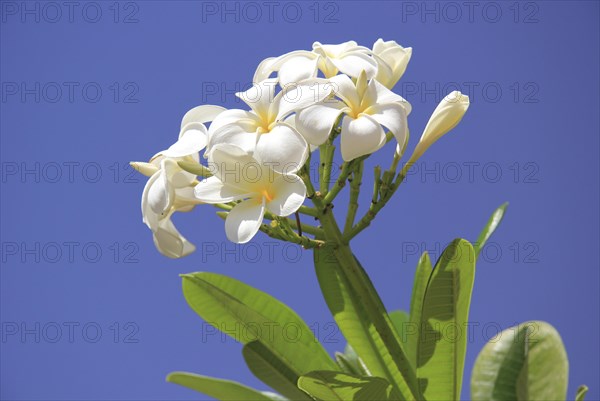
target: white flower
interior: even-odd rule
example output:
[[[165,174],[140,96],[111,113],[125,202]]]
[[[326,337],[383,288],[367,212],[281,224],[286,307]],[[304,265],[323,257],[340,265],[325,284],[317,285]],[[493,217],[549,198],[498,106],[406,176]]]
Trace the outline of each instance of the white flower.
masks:
[[[436,108],[431,116],[417,145],[410,159],[411,163],[415,161],[435,142],[444,135],[451,130],[461,121],[469,106],[469,97],[458,91],[453,91],[442,100]]]
[[[225,224],[226,235],[230,241],[237,243],[245,243],[251,240],[260,228],[266,210],[277,216],[287,216],[297,211],[304,201],[306,194],[306,188],[302,180],[296,174],[289,174],[283,175],[275,172],[263,163],[238,146],[230,144],[215,145],[209,156],[209,166],[213,169],[214,175],[201,181],[194,189],[196,198],[202,202],[211,204],[232,202],[242,200],[228,213]]]
[[[209,130],[209,141],[206,156],[210,154],[215,146],[221,144],[235,144],[247,152],[254,153],[256,157],[279,173],[296,172],[304,163],[308,155],[308,145],[303,137],[293,126],[286,124],[284,120],[296,111],[321,101],[330,95],[332,89],[326,80],[320,79],[304,80],[301,85],[285,87],[275,95],[277,79],[268,79],[261,82],[244,92],[235,94],[251,107],[250,111],[236,109],[228,110],[219,115],[212,123]]]
[[[407,117],[411,110],[410,104],[400,96],[392,92],[374,79],[367,82],[366,74],[362,72],[356,82],[356,86],[347,75],[338,75],[330,79],[336,95],[340,100],[329,100],[302,110],[296,114],[295,124],[298,130],[311,145],[319,145],[324,143],[341,114],[343,114],[341,124],[341,151],[344,161],[348,161],[364,155],[372,153],[382,147],[386,141],[386,136],[382,125],[392,132],[400,145],[406,143],[408,130]]]
[[[177,211],[184,212],[191,211],[198,202],[193,195],[193,183],[196,178],[180,169],[175,160],[159,156],[160,160],[155,173],[151,176],[146,185],[142,197],[142,206],[143,221],[152,230],[155,246],[163,255],[173,258],[179,258],[187,255],[195,251],[195,246],[182,236],[171,221],[172,214]]]
[[[211,120],[224,110],[221,106],[198,106],[191,110],[183,117],[178,141],[166,150],[160,152],[151,159],[149,163],[137,162],[130,163],[134,168],[143,174],[150,177],[145,186],[142,196],[141,206],[144,223],[152,230],[155,246],[163,255],[173,258],[179,258],[187,255],[195,251],[195,246],[182,236],[171,221],[171,217],[174,212],[186,212],[192,210],[199,201],[194,197],[193,188],[196,182],[196,176],[181,169],[176,162],[185,160],[198,162],[199,158],[198,152],[206,146],[207,140],[207,131],[204,123]]]
[[[208,105],[201,105],[189,110],[182,119],[180,132],[178,141],[167,149],[158,153],[164,156],[174,158],[187,156],[197,153],[206,147],[208,139],[208,132],[204,124],[213,120],[226,109],[220,106]]]
[[[327,79],[341,72],[355,78],[364,70],[369,78],[375,77],[377,70],[377,62],[370,56],[371,50],[358,44],[354,41],[349,41],[338,45],[324,44],[314,42],[312,51],[299,50],[288,53],[281,56],[268,58],[259,64],[254,76],[254,82],[259,82],[267,78],[274,72],[278,72],[278,78],[282,86],[299,82],[305,79],[316,77],[320,69]]]
[[[372,53],[375,60],[377,61],[378,67],[376,78],[383,85],[390,89],[395,85],[404,73],[410,60],[412,53],[412,47],[405,48],[401,46],[394,41],[385,41],[378,39],[374,44]]]

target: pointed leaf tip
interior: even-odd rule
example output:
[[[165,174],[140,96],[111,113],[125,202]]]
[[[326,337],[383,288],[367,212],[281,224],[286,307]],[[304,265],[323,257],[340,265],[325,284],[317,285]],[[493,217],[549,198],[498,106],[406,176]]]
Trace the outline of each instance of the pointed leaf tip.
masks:
[[[494,211],[488,220],[488,221],[479,235],[478,239],[474,244],[475,253],[477,257],[478,256],[486,243],[498,227],[503,219],[507,208],[509,204],[508,202],[505,202]]]

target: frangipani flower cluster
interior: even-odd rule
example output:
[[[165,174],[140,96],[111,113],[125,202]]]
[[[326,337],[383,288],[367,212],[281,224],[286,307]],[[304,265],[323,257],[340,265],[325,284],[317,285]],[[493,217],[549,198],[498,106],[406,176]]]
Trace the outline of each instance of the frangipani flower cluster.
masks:
[[[405,72],[413,50],[402,47],[395,42],[378,39],[371,49],[350,41],[338,45],[315,42],[310,50],[298,50],[276,57],[269,57],[259,64],[249,90],[235,94],[248,106],[246,110],[209,105],[195,107],[183,117],[178,141],[146,162],[135,162],[131,165],[149,178],[142,196],[142,219],[152,232],[157,249],[166,256],[177,258],[193,252],[195,247],[182,236],[171,221],[172,213],[189,211],[199,204],[212,204],[221,209],[220,216],[225,218],[225,231],[228,239],[236,243],[249,242],[259,230],[275,238],[291,241],[309,247],[319,246],[323,243],[320,228],[300,223],[299,212],[318,219],[323,210],[304,206],[305,199],[310,196],[316,205],[322,200],[327,208],[351,174],[356,174],[364,159],[384,146],[391,138],[395,138],[394,171],[381,178],[387,186],[394,186],[390,178],[396,174],[395,169],[408,141],[408,116],[411,111],[410,103],[391,90]],[[414,163],[430,145],[455,126],[467,110],[469,103],[468,97],[454,91],[436,108],[408,164]],[[319,191],[315,191],[307,171],[307,161],[318,148],[321,170]],[[334,188],[329,189],[331,168],[337,135],[344,165]],[[353,228],[354,214],[349,227],[350,234],[361,230],[361,221]],[[383,192],[374,194],[374,198],[383,197]],[[295,213],[296,219],[287,219]],[[264,219],[272,221],[265,225]]]

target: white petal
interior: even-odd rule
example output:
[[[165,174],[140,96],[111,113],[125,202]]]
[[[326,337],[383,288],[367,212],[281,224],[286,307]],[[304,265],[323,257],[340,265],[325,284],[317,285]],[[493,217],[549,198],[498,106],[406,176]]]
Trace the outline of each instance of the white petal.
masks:
[[[174,188],[180,188],[188,186],[192,184],[196,179],[195,175],[184,170],[180,167],[175,160],[169,159],[164,159],[161,164],[161,169],[164,170],[167,180],[168,184]]]
[[[162,162],[165,158],[162,153],[163,152],[159,152],[152,157],[149,162],[156,167],[158,171]]]
[[[310,145],[321,145],[326,141],[336,121],[341,113],[341,108],[345,106],[341,103],[334,103],[328,102],[311,106],[298,112],[295,116],[295,126],[298,131],[307,141]]]
[[[318,56],[310,51],[300,50],[298,51],[294,51],[281,56],[271,64],[271,68],[278,72],[278,77],[280,85],[285,86],[291,83],[297,83],[308,78],[314,78],[317,74],[317,68]]]
[[[391,88],[395,85],[405,72],[412,55],[412,48],[403,48],[398,45],[398,47],[389,48],[383,51],[379,56],[391,69],[391,73],[387,76],[381,75],[382,71],[380,67],[378,70],[377,79],[388,88]],[[387,78],[387,83],[383,81]]]
[[[360,101],[356,88],[354,84],[348,76],[344,75],[336,75],[329,80],[331,84],[334,95],[343,100],[346,104],[352,108],[358,108]]]
[[[207,122],[212,121],[221,113],[227,109],[220,106],[210,105],[202,105],[194,108],[190,110],[186,113],[182,119],[181,126],[182,130],[187,124],[192,123],[198,123],[203,124]]]
[[[409,102],[399,95],[396,94],[384,86],[376,80],[371,80],[369,84],[362,100],[362,104],[365,108],[376,104],[397,103],[403,105],[406,111],[407,115],[409,115],[412,109],[412,107]]]
[[[150,206],[149,201],[149,194],[150,190],[154,185],[157,180],[162,177],[162,173],[156,173],[148,180],[144,188],[141,201],[141,209],[142,213],[143,221],[150,229],[154,231],[158,226],[158,222],[159,216],[154,212]]]
[[[329,79],[336,76],[339,72],[338,70],[332,62],[330,58],[325,55],[323,55],[318,58],[318,69],[322,72],[325,77],[325,78]]]
[[[314,42],[312,47],[315,51],[324,53],[329,57],[337,57],[345,52],[350,51],[358,47],[357,42],[353,41],[349,41],[339,44],[322,44],[319,42]]]
[[[283,89],[276,97],[275,101],[272,106],[271,117],[275,120],[282,120],[292,112],[303,109],[316,103],[321,102],[330,96],[333,91],[332,86],[328,80],[320,79],[309,79],[301,82],[301,84],[291,84],[283,87]]]
[[[256,160],[268,166],[278,173],[293,173],[297,171],[302,167],[308,156],[308,145],[305,139],[293,128],[283,123],[278,123],[269,133],[261,134],[256,147],[254,156]]]
[[[219,178],[212,176],[201,181],[194,187],[194,194],[197,199],[203,202],[211,204],[218,203],[225,203],[242,199],[248,196],[248,194],[235,187],[225,185]]]
[[[287,216],[297,211],[304,201],[306,196],[306,188],[304,183],[301,178],[293,174],[287,175],[278,175],[271,186],[270,192],[273,197],[270,201],[267,201],[266,206],[269,211],[278,216]]]
[[[260,82],[266,79],[268,79],[274,70],[272,67],[274,62],[278,58],[274,57],[270,57],[263,60],[258,66],[255,72],[253,79],[254,83]]]
[[[154,213],[160,216],[165,215],[174,200],[174,188],[169,183],[167,173],[163,168],[157,175],[157,178],[149,188],[147,201],[150,208]]]
[[[251,240],[258,231],[263,220],[265,208],[264,199],[260,200],[254,199],[248,199],[238,204],[228,213],[225,224],[225,228],[227,237],[232,242],[241,244],[246,243]]]
[[[264,118],[268,115],[269,108],[275,97],[275,91],[278,80],[273,78],[269,78],[257,83],[254,83],[252,87],[245,91],[236,93],[236,96],[245,102],[259,117]]]
[[[253,152],[255,148],[257,140],[257,135],[255,126],[253,124],[245,123],[231,123],[220,128],[211,134],[209,138],[208,149],[208,157],[212,152],[214,147],[221,144],[232,144],[237,146],[248,152]]]
[[[252,192],[252,185],[256,180],[248,180],[246,176],[259,170],[259,176],[262,177],[262,166],[247,152],[238,146],[231,144],[221,144],[216,146],[210,154],[208,167],[218,179],[229,187],[237,188],[242,193]]]
[[[194,191],[194,187],[190,186],[175,189],[175,201],[173,207],[175,211],[182,212],[187,212],[192,211],[194,207],[202,202],[198,200],[195,196]]]
[[[365,53],[357,51],[353,51],[342,54],[339,58],[332,58],[331,61],[339,71],[350,76],[355,78],[358,77],[363,70],[365,71],[368,79],[375,77],[377,70],[377,62]]]
[[[295,114],[285,117],[281,122],[282,122],[290,126],[295,129]]]
[[[378,39],[373,46],[373,55],[378,62],[379,66],[378,71],[377,80],[387,87],[389,88],[393,87],[403,74],[410,60],[412,53],[412,48],[409,47],[405,48],[394,41],[383,41],[382,39]],[[380,68],[383,66],[387,66],[387,68]]]
[[[347,116],[343,117],[341,139],[341,150],[343,161],[349,161],[361,156],[372,153],[382,147],[385,143],[386,138],[383,130],[378,122],[368,115],[362,114],[357,119],[353,119]]]
[[[384,60],[377,55],[373,53],[373,57],[376,61],[378,65],[377,70],[377,74],[375,78],[376,80],[386,87],[390,89],[396,84],[393,80],[394,71],[391,66],[387,64]]]
[[[373,53],[379,54],[387,48],[388,48],[391,43],[391,42],[396,43],[392,41],[384,42],[382,38],[380,38],[374,43],[373,48]]]
[[[172,145],[166,150],[162,152],[165,157],[176,158],[194,154],[199,152],[206,147],[208,136],[206,128],[201,123],[188,123],[182,132],[182,134],[177,142]]]
[[[318,58],[314,57],[315,58],[301,56],[297,56],[289,60],[282,65],[279,71],[278,75],[280,83],[283,86],[300,82],[306,79],[312,78],[317,76],[318,62]]]
[[[183,170],[178,166],[177,162],[171,159],[164,159],[161,163],[161,169],[149,181],[150,185],[147,190],[147,206],[151,209],[153,213],[157,214],[159,219],[167,215],[174,204],[176,197],[176,190],[179,188],[189,187],[196,178],[194,175]]]
[[[158,229],[154,233],[153,237],[154,243],[159,252],[164,255],[171,258],[181,258],[195,251],[195,246],[179,233],[169,217],[160,222]]]
[[[224,126],[234,123],[241,124],[257,124],[260,122],[257,116],[253,113],[245,110],[235,109],[231,109],[225,111],[218,116],[215,120],[213,120],[208,130],[209,134],[209,137],[215,132]]]
[[[388,103],[390,104],[377,105],[370,107],[366,112],[376,121],[387,128],[395,137],[402,148],[407,139],[408,131],[407,113],[403,106],[397,103]]]

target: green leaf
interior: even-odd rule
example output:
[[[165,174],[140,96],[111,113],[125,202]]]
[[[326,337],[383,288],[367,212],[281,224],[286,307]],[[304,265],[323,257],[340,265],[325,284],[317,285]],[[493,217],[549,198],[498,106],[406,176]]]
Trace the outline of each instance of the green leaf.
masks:
[[[491,236],[497,228],[501,222],[504,216],[506,209],[508,206],[508,202],[506,202],[496,209],[489,219],[486,225],[480,234],[477,240],[474,245],[475,255],[478,256],[481,250],[484,246],[487,241]]]
[[[466,330],[475,270],[475,256],[471,243],[462,239],[455,239],[444,251],[437,262],[426,289],[423,300],[419,339],[417,346],[417,375],[421,391],[427,401],[443,400],[460,400],[462,380],[467,342]]]
[[[348,342],[360,357],[368,370],[373,376],[386,377],[390,383],[397,385],[398,390],[410,395],[408,386],[381,337],[375,328],[373,321],[376,317],[368,314],[365,310],[360,298],[352,288],[339,265],[331,247],[316,248],[314,252],[316,273],[325,300],[337,323]],[[381,304],[382,316],[388,318],[384,308]],[[407,369],[410,369],[410,364],[407,360]],[[401,342],[397,337],[399,348]],[[388,320],[390,327],[392,322]]]
[[[402,342],[404,343],[406,339],[406,332],[409,320],[409,316],[407,312],[401,310],[397,310],[389,313],[388,314],[391,321]]]
[[[272,396],[253,389],[236,382],[208,377],[186,372],[174,372],[167,375],[166,382],[174,383],[202,393],[218,400],[223,401],[271,401],[275,400]]]
[[[258,340],[275,356],[299,375],[315,370],[324,369],[333,370],[338,367],[315,337],[313,333],[306,324],[293,310],[269,295],[232,278],[212,273],[194,273],[183,275],[183,293],[191,308],[207,322],[244,344]]]
[[[471,393],[473,401],[510,400],[524,401],[535,400],[565,400],[567,395],[568,373],[568,360],[562,341],[557,331],[548,323],[537,321],[532,321],[504,330],[486,344],[478,356],[474,365],[471,381]]]
[[[318,401],[374,401],[397,400],[401,399],[400,395],[387,380],[379,377],[362,377],[339,372],[323,371],[315,371],[307,374],[301,377],[298,382],[298,387],[307,392]]]
[[[419,336],[419,330],[421,323],[421,314],[423,306],[423,298],[431,275],[433,270],[428,253],[424,252],[420,257],[415,274],[410,306],[409,319],[409,324],[406,331],[406,350],[408,358],[412,365],[416,370],[417,362],[417,347]]]
[[[586,393],[588,392],[588,387],[584,385],[580,385],[578,389],[575,397],[575,401],[584,401]]]
[[[295,371],[291,369],[264,345],[258,341],[254,341],[245,345],[242,350],[243,356],[249,368],[256,377],[275,390],[292,400],[311,400],[308,396],[297,387],[297,383],[299,376]]]

